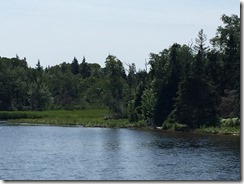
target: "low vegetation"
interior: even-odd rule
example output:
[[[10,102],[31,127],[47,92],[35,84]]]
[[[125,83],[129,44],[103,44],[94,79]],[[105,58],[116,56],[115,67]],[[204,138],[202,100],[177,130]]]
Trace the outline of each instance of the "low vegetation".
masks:
[[[120,128],[129,127],[142,127],[146,124],[140,123],[129,123],[127,119],[118,119],[108,118],[108,109],[88,109],[84,110],[67,110],[33,111],[0,111],[0,120],[6,120],[10,124],[17,124],[21,125],[28,124],[36,125],[38,124],[51,125],[55,125],[70,126],[79,125],[87,127],[122,127]]]
[[[93,127],[126,128],[144,128],[148,127],[145,122],[141,121],[135,123],[131,123],[126,119],[115,119],[110,117],[112,117],[107,109],[89,109],[85,110],[63,110],[41,111],[0,111],[0,120],[6,121],[9,125],[41,125],[64,126],[76,126]],[[195,129],[191,129],[186,125],[175,122],[165,121],[162,126],[157,128],[169,131],[192,131],[200,133],[223,134],[240,135],[240,118],[228,118],[226,119],[220,119],[220,126],[203,126],[199,128]]]
[[[220,125],[218,126],[210,126],[212,127],[202,126],[201,128],[194,130],[197,132],[205,133],[220,134],[227,134],[236,135],[240,135],[240,119],[238,118],[231,118],[223,119],[223,117],[220,121]]]

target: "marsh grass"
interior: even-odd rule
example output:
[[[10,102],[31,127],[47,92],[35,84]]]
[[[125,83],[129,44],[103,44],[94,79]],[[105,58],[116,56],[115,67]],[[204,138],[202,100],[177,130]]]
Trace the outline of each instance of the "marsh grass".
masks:
[[[79,125],[87,127],[118,127],[122,128],[129,127],[141,127],[146,124],[141,123],[129,124],[128,119],[111,119],[105,120],[104,117],[110,113],[107,109],[87,109],[85,110],[64,110],[42,111],[0,111],[0,120],[6,120],[10,124],[18,124],[22,125],[29,124],[36,125],[38,124],[51,125],[72,126]]]
[[[221,118],[220,121],[219,125],[214,127],[215,126],[208,126],[204,125],[199,128],[193,129],[187,127],[186,125],[171,121],[166,121],[162,124],[162,128],[163,130],[172,131],[188,131],[200,133],[204,133],[219,134],[238,135],[240,135],[240,119],[238,118],[229,118],[225,119]]]
[[[203,133],[222,134],[225,134],[240,135],[240,119],[238,118],[230,118],[226,119],[222,118],[220,120],[220,125],[216,127],[209,127],[203,126],[195,131]]]
[[[110,114],[107,109],[87,109],[85,110],[70,110],[36,111],[0,111],[0,120],[5,120],[8,124],[29,125],[43,125],[66,126],[78,126],[78,125],[86,127],[110,127],[114,128],[116,127],[120,128],[135,127],[139,128],[146,127],[145,122],[129,123],[127,119],[111,119],[105,120],[104,117]],[[219,127],[209,127],[203,126],[197,129],[193,130],[193,131],[201,133],[222,134],[231,134],[240,135],[240,119],[234,118],[227,119],[221,119]],[[162,129],[166,130],[179,131],[183,131],[188,130],[186,126],[178,123],[171,123],[163,122]]]

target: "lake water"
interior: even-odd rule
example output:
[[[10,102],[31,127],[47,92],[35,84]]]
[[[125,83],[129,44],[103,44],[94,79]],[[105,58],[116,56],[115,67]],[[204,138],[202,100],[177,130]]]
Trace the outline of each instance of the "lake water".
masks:
[[[240,166],[240,136],[234,136],[206,135],[201,135],[183,132],[173,133],[151,130],[120,129],[100,128],[66,127],[44,126],[0,126],[0,179],[3,180],[241,180]]]

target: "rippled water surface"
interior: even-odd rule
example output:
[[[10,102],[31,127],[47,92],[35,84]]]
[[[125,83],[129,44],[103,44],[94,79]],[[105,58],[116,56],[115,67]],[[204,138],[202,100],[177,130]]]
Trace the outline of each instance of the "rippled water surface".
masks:
[[[72,127],[30,126],[0,126],[0,179],[3,180],[240,180],[240,137],[234,136],[201,135],[186,133],[171,133],[159,131],[124,129],[94,128]]]

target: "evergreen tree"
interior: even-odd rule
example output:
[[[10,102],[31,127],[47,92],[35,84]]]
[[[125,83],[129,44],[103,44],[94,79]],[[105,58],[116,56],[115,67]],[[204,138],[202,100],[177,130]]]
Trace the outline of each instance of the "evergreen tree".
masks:
[[[200,52],[202,57],[205,57],[207,51],[209,47],[204,45],[206,45],[207,36],[203,33],[203,29],[201,29],[198,34],[198,36],[195,40],[196,43],[193,48],[197,54],[198,53]]]
[[[188,75],[186,75],[181,83],[180,82],[179,89],[177,95],[174,112],[175,120],[179,122],[195,128],[200,126],[204,124],[207,125],[215,125],[218,123],[217,114],[217,106],[218,98],[212,80],[206,80],[209,78],[205,75],[206,59],[206,53],[204,47],[205,35],[204,37],[202,29],[199,33],[195,49],[198,49],[198,53],[195,57],[195,59]]]
[[[178,95],[176,99],[175,110],[174,109],[175,116],[175,120],[181,123],[195,128],[205,124],[206,125],[215,125],[218,123],[217,114],[217,96],[215,90],[211,84],[207,82],[199,76],[190,76],[185,78],[185,80],[180,83],[179,88]]]
[[[85,57],[84,56],[81,64],[79,65],[81,65],[80,69],[81,67],[80,71],[82,78],[86,78],[90,76],[91,75],[91,71],[89,70],[91,70],[87,62],[86,61]]]
[[[79,66],[78,61],[75,56],[71,64],[71,72],[75,75],[79,74]]]
[[[130,64],[132,65],[129,65],[128,75],[127,80],[128,86],[129,84],[130,89],[134,87],[136,82],[136,67],[134,63]]]
[[[173,44],[171,48],[169,50],[165,50],[161,53],[158,55],[153,55],[154,61],[151,60],[150,63],[154,65],[152,67],[154,75],[154,81],[155,81],[152,86],[156,96],[153,119],[156,126],[161,126],[164,121],[165,121],[167,117],[174,108],[174,98],[176,97],[176,93],[178,89],[178,85],[182,74],[181,75],[182,67],[180,61],[180,56],[179,54],[181,49],[181,45],[177,44]]]
[[[36,65],[36,70],[39,72],[43,71],[43,68],[40,63],[40,60],[38,60],[38,63]]]

